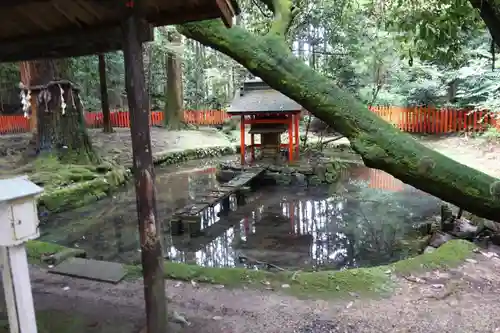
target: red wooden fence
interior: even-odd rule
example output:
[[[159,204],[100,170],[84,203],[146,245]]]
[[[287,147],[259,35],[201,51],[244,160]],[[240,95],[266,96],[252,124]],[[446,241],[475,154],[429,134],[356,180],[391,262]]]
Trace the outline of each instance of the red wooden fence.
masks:
[[[443,108],[439,109],[428,107],[421,107],[405,108],[388,106],[390,107],[373,107],[370,109],[382,118],[401,130],[406,132],[421,133],[432,133],[439,134],[455,132],[481,132],[490,127],[495,127],[500,129],[500,122],[496,114],[486,111],[477,111],[473,112],[470,110]]]
[[[390,107],[371,107],[372,111],[401,130],[416,133],[440,133],[482,131],[492,126],[500,129],[500,120],[496,118],[495,114],[486,111],[472,112],[468,110],[443,108],[439,109],[424,107],[405,108],[388,106]],[[201,125],[212,125],[221,124],[230,117],[222,110],[211,110],[201,111],[185,110],[184,115],[184,122]],[[0,116],[0,134],[24,133],[30,131],[30,120],[21,115],[7,116]],[[113,127],[129,127],[128,111],[113,111],[111,115],[111,122]],[[90,112],[85,115],[87,126],[91,128],[97,128],[102,127],[102,112]],[[161,125],[163,121],[163,112],[153,111],[151,115],[151,125]]]
[[[224,110],[208,110],[200,111],[186,110],[184,113],[184,121],[187,123],[201,125],[214,125],[221,124],[229,117]],[[7,115],[3,116],[0,116],[0,134],[7,134],[24,133],[30,131],[30,121],[22,115]],[[112,111],[110,117],[111,123],[113,127],[129,127],[130,123],[129,122],[128,111]],[[99,128],[103,126],[103,117],[102,112],[89,112],[85,114],[85,120],[88,128]],[[151,114],[151,125],[161,125],[163,122],[163,112],[159,111],[153,111]]]
[[[208,110],[200,111],[186,110],[184,113],[184,122],[192,124],[203,125],[214,125],[221,124],[229,117],[224,110]],[[112,111],[110,117],[111,123],[113,127],[130,127],[128,111]],[[91,128],[99,128],[103,126],[103,116],[102,112],[90,112],[85,115],[87,126]],[[163,112],[159,111],[152,111],[150,123],[152,125],[159,125],[163,124]]]

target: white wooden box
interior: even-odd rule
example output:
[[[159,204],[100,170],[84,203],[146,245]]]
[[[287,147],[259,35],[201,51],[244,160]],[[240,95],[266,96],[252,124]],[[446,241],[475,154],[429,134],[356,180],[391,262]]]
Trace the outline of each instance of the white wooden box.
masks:
[[[0,246],[14,246],[39,237],[38,223],[39,225],[36,203],[36,196],[44,190],[30,181],[27,176],[23,176],[9,179],[0,179]]]

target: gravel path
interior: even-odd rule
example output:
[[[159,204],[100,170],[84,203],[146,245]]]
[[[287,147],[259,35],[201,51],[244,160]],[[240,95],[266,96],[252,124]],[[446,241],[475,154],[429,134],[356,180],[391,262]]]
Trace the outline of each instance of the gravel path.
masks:
[[[354,295],[351,299],[327,301],[323,300],[301,300],[269,291],[243,290],[229,290],[220,286],[204,285],[193,286],[189,283],[167,282],[167,294],[169,298],[169,312],[175,311],[184,316],[190,323],[190,327],[172,323],[170,332],[215,333],[227,332],[236,333],[289,333],[293,332],[308,333],[361,333],[365,332],[460,333],[493,333],[500,325],[500,319],[497,315],[500,283],[500,278],[497,273],[500,268],[500,259],[487,257],[481,254],[475,254],[475,259],[471,259],[459,268],[445,272],[436,271],[420,275],[420,279],[410,278],[395,278],[400,286],[392,297],[378,300],[360,299]],[[139,332],[144,322],[143,311],[143,288],[141,282],[123,282],[115,286],[96,282],[48,274],[40,268],[33,268],[31,272],[35,298],[38,310],[71,311],[85,317],[90,324],[76,332],[102,332],[115,333],[113,329],[102,329],[102,327],[115,327],[117,333]]]

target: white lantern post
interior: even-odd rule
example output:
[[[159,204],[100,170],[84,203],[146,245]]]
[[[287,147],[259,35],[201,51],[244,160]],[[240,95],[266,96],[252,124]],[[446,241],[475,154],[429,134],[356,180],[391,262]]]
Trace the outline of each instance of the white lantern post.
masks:
[[[3,285],[8,313],[10,333],[37,333],[37,328],[29,272],[25,243],[28,241],[39,237],[39,225],[36,202],[36,196],[44,191],[43,189],[30,181],[27,176],[6,179],[0,179],[0,264],[2,268]]]

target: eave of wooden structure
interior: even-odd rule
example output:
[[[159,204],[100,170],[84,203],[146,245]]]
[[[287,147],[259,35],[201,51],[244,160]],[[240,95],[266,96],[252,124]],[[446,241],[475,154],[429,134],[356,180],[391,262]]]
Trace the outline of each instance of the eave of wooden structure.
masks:
[[[0,5],[0,62],[20,61],[42,58],[54,58],[79,56],[114,51],[122,49],[122,34],[120,25],[127,15],[127,3],[133,2],[124,0],[1,0]],[[153,40],[153,27],[220,18],[229,28],[232,24],[232,18],[239,13],[239,8],[235,0],[142,0],[140,10],[145,21],[141,30],[140,39],[144,42]]]

